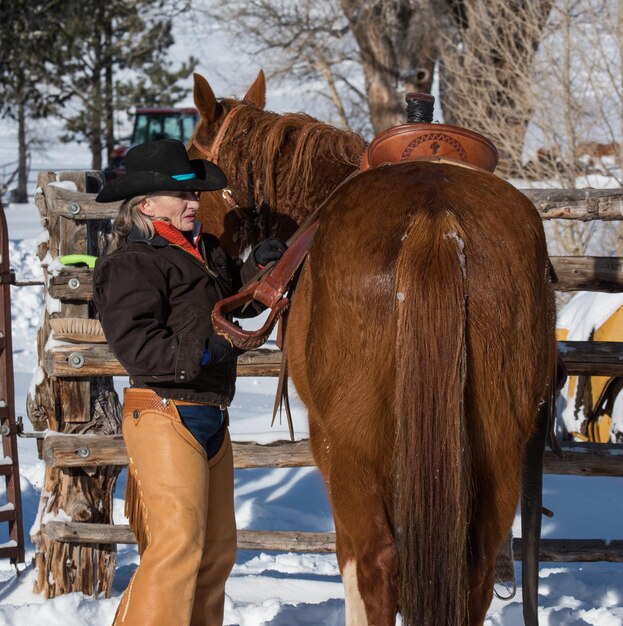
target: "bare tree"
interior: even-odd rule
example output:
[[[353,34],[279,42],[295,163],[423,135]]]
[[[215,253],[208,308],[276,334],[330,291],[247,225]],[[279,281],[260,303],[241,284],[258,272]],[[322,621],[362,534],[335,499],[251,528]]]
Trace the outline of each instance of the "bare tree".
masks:
[[[539,28],[525,28],[538,15],[538,25],[544,26],[552,0],[344,0],[239,0],[232,0],[208,11],[211,17],[236,35],[236,45],[246,45],[248,50],[262,55],[262,64],[272,55],[274,75],[295,77],[308,84],[325,84],[324,94],[331,98],[341,124],[357,130],[362,127],[360,119],[353,120],[353,114],[368,112],[372,129],[377,132],[404,121],[404,94],[410,91],[430,92],[436,66],[444,49],[450,46],[457,62],[441,66],[442,103],[446,120],[457,122],[463,116],[463,101],[458,84],[475,83],[490,108],[497,110],[500,117],[513,126],[520,142],[529,118],[529,111],[523,111],[523,85],[514,80],[511,70],[494,45],[503,38],[504,50],[510,49],[522,67],[529,67],[539,43]],[[468,67],[468,60],[478,58],[478,68]],[[467,50],[467,61],[461,62],[463,50]],[[498,82],[489,79],[493,73]]]
[[[621,170],[621,136],[623,121],[623,91],[621,87],[621,60],[623,40],[621,36],[621,0],[558,0],[552,10],[532,72],[532,89],[535,103],[534,114],[527,132],[522,175],[559,187],[588,187],[623,182]],[[558,254],[622,255],[623,251],[621,228],[617,222],[580,224],[575,222],[555,221],[546,225],[551,252]]]
[[[430,91],[434,72],[438,71],[444,121],[478,130],[493,140],[501,155],[499,175],[543,181],[554,187],[595,186],[594,175],[605,174],[623,184],[621,168],[621,136],[623,132],[623,0],[413,0],[273,0],[231,0],[226,5],[212,8],[211,20],[235,34],[235,44],[257,55],[263,66],[269,65],[272,75],[297,84],[331,103],[333,121],[360,132],[379,131],[404,120],[404,94],[409,91]],[[546,226],[554,254],[623,254],[623,234],[613,225],[599,227],[563,222]]]
[[[441,48],[440,90],[445,122],[470,127],[489,135],[500,151],[500,174],[505,175],[517,173],[520,168],[526,130],[535,109],[533,86],[533,66],[552,4],[551,0],[467,0],[456,4],[461,10],[454,13],[454,25],[450,24],[443,34],[444,44]]]
[[[376,132],[405,121],[405,92],[416,91],[430,93],[438,50],[438,35],[437,30],[441,17],[445,17],[448,9],[446,3],[433,0],[341,0],[341,6],[349,21],[350,28],[358,44],[364,74],[372,124]]]
[[[294,2],[287,0],[231,0],[225,4],[210,0],[205,8],[194,7],[197,12],[224,26],[234,37],[235,45],[256,57],[271,79],[295,82],[314,96],[325,99],[331,106],[333,120],[343,127],[362,132],[370,131],[369,110],[359,67],[358,50],[343,12],[334,0],[301,0]]]

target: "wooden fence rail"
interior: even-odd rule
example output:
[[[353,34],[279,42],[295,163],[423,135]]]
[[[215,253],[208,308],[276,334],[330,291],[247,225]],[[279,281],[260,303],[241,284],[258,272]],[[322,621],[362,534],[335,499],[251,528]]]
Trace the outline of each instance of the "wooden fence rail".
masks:
[[[555,285],[556,289],[562,292],[584,291],[623,292],[623,257],[612,257],[552,256],[551,260],[558,279]],[[92,270],[80,267],[69,267],[62,270],[50,279],[49,292],[51,296],[62,301],[79,299],[88,301],[92,300]]]
[[[116,376],[127,376],[127,372],[105,344],[75,343],[56,343],[44,353],[44,368],[47,375],[55,377],[86,378],[99,375]],[[564,341],[558,343],[558,347],[568,369],[571,374],[615,375],[623,376],[623,342],[586,342]],[[278,376],[281,363],[281,351],[267,349],[260,349],[245,353],[239,357],[237,372],[239,376]]]
[[[238,530],[238,550],[330,553],[335,552],[335,533]],[[541,539],[539,560],[554,562],[593,562],[598,561],[623,562],[623,541],[551,539]],[[73,543],[103,543],[136,544],[136,538],[128,525],[111,525],[70,522],[48,522],[44,527],[44,531],[50,539]],[[514,558],[521,560],[522,556],[522,539],[514,538],[513,543]]]
[[[129,463],[124,441],[120,435],[58,435],[50,434],[43,440],[43,457],[47,466],[59,468],[93,467],[110,465],[124,466]],[[568,443],[562,444],[562,459],[551,452],[546,452],[544,463],[544,472],[552,474],[595,476],[623,476],[623,446],[616,444]],[[279,441],[264,445],[247,442],[233,442],[234,464],[236,469],[279,467],[299,467],[315,465],[307,439],[295,442]]]
[[[532,201],[544,220],[555,219],[563,219],[581,221],[591,221],[595,220],[614,221],[623,219],[623,189],[521,189],[522,193]],[[95,203],[95,193],[80,193],[57,187],[55,201],[50,210],[55,214],[73,221],[113,219],[117,214],[121,203]]]

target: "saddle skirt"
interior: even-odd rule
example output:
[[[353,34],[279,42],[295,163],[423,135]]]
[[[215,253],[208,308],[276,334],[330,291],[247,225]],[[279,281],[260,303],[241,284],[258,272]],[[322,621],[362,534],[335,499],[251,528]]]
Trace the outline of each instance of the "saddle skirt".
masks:
[[[378,134],[369,145],[362,158],[360,171],[374,168],[384,164],[418,160],[437,161],[448,161],[493,172],[498,162],[498,153],[493,143],[482,135],[468,129],[451,125],[430,123],[409,123],[392,127]]]

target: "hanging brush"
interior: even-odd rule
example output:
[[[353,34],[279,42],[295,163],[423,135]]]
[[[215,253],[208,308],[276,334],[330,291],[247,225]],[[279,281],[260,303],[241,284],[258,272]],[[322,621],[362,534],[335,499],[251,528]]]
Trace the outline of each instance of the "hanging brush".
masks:
[[[54,333],[54,338],[59,340],[77,343],[83,342],[90,343],[105,343],[106,341],[100,321],[95,319],[79,318],[55,318],[50,320],[50,324]]]

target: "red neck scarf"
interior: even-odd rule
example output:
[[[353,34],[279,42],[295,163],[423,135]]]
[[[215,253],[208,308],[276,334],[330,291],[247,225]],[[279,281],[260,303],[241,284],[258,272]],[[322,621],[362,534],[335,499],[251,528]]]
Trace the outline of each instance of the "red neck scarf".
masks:
[[[194,242],[199,239],[193,238],[193,242],[189,241],[181,231],[169,223],[159,220],[155,220],[153,225],[157,234],[172,244],[180,247],[197,258],[203,265],[205,262]]]

